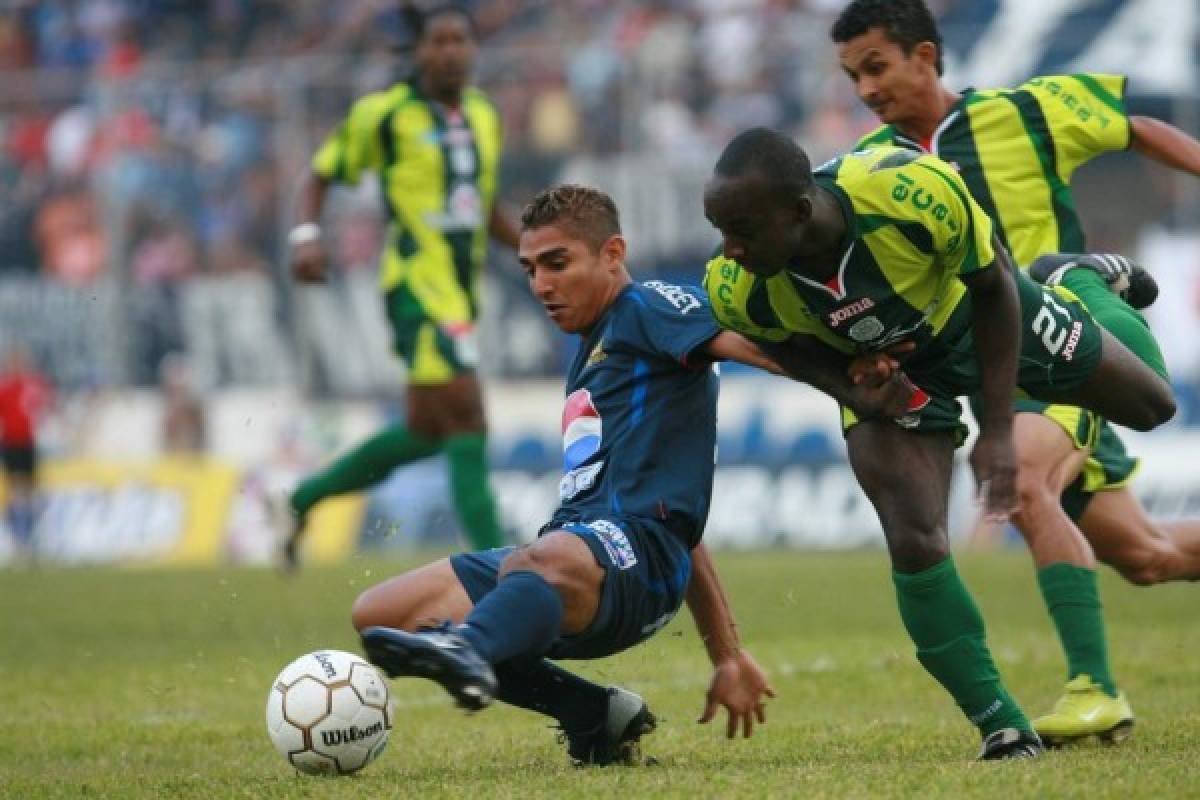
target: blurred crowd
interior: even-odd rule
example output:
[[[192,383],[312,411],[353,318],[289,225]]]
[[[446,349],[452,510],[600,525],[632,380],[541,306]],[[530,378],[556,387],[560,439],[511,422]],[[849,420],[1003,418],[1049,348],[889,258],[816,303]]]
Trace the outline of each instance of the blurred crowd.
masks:
[[[0,175],[7,190],[0,197],[0,271],[44,272],[72,285],[88,284],[114,268],[118,279],[144,286],[230,271],[264,271],[280,261],[280,233],[297,167],[356,95],[404,76],[411,35],[398,0],[359,0],[337,3],[295,0],[11,0],[0,11]],[[842,92],[820,93],[829,68],[825,31],[841,0],[657,0],[637,3],[600,0],[478,0],[463,3],[476,15],[484,45],[479,80],[492,93],[504,116],[508,146],[507,196],[517,203],[554,177],[564,158],[648,149],[676,162],[704,159],[736,130],[758,123],[788,129],[815,129],[826,138],[846,141],[868,123]],[[379,234],[369,223],[347,224],[338,238],[340,260],[353,266],[371,263]]]
[[[168,354],[203,350],[200,383],[305,380],[300,324],[305,314],[284,274],[284,243],[297,183],[317,145],[358,96],[409,76],[413,33],[404,6],[426,0],[6,0],[0,4],[0,321],[0,341],[36,326],[32,344],[68,384],[108,380],[153,386]],[[818,161],[840,150],[876,124],[837,69],[827,34],[842,0],[461,0],[477,22],[482,44],[477,82],[492,94],[506,129],[501,200],[516,207],[560,177],[624,183],[617,195],[642,250],[636,265],[668,274],[676,266],[711,248],[713,234],[693,207],[712,158],[736,131],[763,124],[793,133]],[[325,238],[341,274],[370,281],[383,237],[376,186],[366,181],[359,190],[339,193],[331,205]],[[537,374],[554,368],[535,345],[545,336],[536,314],[518,315],[525,290],[500,270],[498,309],[506,332],[528,332],[493,368],[501,374]],[[987,4],[956,0],[930,0],[945,29],[949,56],[978,33]]]

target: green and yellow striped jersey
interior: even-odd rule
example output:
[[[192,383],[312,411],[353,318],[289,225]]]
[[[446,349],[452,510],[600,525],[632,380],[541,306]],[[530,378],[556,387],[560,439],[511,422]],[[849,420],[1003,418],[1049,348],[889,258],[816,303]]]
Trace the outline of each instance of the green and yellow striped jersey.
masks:
[[[1086,252],[1083,233],[1070,188],[1070,179],[1077,168],[1101,153],[1127,148],[1131,140],[1130,124],[1124,107],[1125,77],[1097,74],[1036,77],[1015,89],[967,90],[939,125],[928,142],[915,142],[887,124],[858,141],[857,150],[886,144],[932,152],[956,167],[974,198],[995,221],[999,236],[1023,268],[1040,255],[1056,252]]]
[[[404,285],[421,312],[439,322],[466,322],[476,318],[478,278],[486,254],[488,225],[494,201],[502,142],[499,116],[487,96],[475,88],[466,89],[460,109],[450,110],[425,98],[413,84],[403,83],[358,99],[347,116],[321,145],[312,161],[312,169],[325,180],[354,184],[368,171],[377,174],[390,221],[386,247],[381,258],[380,281],[384,291]]]
[[[707,264],[705,286],[719,324],[753,338],[779,342],[796,333],[812,335],[844,353],[876,351],[901,340],[914,340],[923,361],[962,344],[970,329],[970,302],[960,277],[993,265],[992,222],[970,196],[954,169],[935,157],[893,147],[881,147],[842,156],[815,171],[815,182],[838,198],[847,224],[838,273],[827,283],[813,281],[787,269],[767,279],[753,275],[736,262],[719,254]]]

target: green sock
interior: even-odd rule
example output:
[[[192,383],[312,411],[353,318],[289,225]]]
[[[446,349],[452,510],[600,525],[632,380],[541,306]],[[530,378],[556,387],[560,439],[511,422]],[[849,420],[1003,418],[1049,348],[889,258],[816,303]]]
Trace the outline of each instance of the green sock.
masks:
[[[952,558],[947,557],[944,561],[919,573],[907,574],[892,572],[901,617],[917,649],[917,657],[924,667],[952,696],[969,720],[978,727],[984,736],[1005,727],[1032,730],[1029,721],[1004,687],[986,644],[984,623],[972,598],[957,573]]]
[[[1098,323],[1105,328],[1165,380],[1169,379],[1161,351],[1144,317],[1113,292],[1102,276],[1092,270],[1084,268],[1076,268],[1068,271],[1063,277],[1061,284],[1077,296],[1087,307]]]
[[[494,501],[488,480],[488,470],[485,435],[480,433],[458,435],[447,439],[444,449],[448,460],[451,490],[454,503],[464,530],[473,549],[480,550],[503,546],[504,536],[498,520]]]
[[[1097,576],[1094,570],[1065,563],[1056,563],[1039,570],[1037,577],[1045,603],[1054,623],[1067,658],[1069,680],[1085,673],[1109,694],[1115,698],[1117,691],[1109,666],[1102,609],[1098,593]]]
[[[291,507],[299,516],[304,516],[318,503],[325,498],[359,490],[372,486],[386,478],[395,467],[432,456],[441,449],[440,444],[411,432],[401,425],[396,425],[379,432],[339,458],[326,468],[305,480],[295,489],[290,498]]]

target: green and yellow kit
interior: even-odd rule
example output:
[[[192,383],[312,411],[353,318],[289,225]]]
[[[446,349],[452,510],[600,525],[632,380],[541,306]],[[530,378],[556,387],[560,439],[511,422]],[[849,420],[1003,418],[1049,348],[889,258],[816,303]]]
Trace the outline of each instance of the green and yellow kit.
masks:
[[[1036,77],[1014,89],[966,90],[926,142],[918,142],[886,124],[859,141],[857,148],[891,145],[934,153],[954,166],[973,197],[995,222],[997,233],[1023,269],[1044,253],[1086,253],[1083,233],[1069,183],[1075,170],[1100,154],[1129,148],[1132,130],[1125,108],[1125,77],[1116,75],[1077,74]],[[1124,487],[1136,469],[1138,461],[1129,457],[1112,427],[1092,413],[1076,408],[1024,399],[1017,402],[1017,410],[1042,413],[1062,426],[1078,447],[1093,451],[1075,488],[1089,492]]]
[[[981,372],[974,345],[971,299],[961,278],[984,269],[999,269],[992,243],[993,225],[950,166],[937,158],[894,147],[882,147],[844,155],[815,171],[815,183],[836,197],[847,224],[837,274],[824,284],[787,270],[765,279],[720,254],[708,263],[704,283],[720,325],[756,339],[781,343],[794,334],[809,335],[846,354],[876,352],[900,341],[914,341],[917,349],[904,359],[904,371],[929,397],[896,422],[906,427],[927,431],[948,430],[964,435],[957,398],[980,390]],[[1024,335],[1018,368],[1018,385],[1031,392],[1071,389],[1085,380],[1099,362],[1101,334],[1085,308],[1067,291],[1044,289],[1022,274],[1017,281]],[[852,413],[843,410],[846,428],[855,423]]]
[[[457,110],[448,108],[424,96],[414,84],[400,83],[386,90],[361,97],[311,160],[314,172],[329,182],[356,184],[369,171],[379,180],[389,222],[380,268],[380,284],[393,330],[395,350],[408,364],[410,381],[416,384],[438,384],[448,382],[456,373],[475,367],[474,324],[478,314],[479,278],[487,250],[488,228],[495,197],[502,142],[499,115],[483,92],[468,87]]]

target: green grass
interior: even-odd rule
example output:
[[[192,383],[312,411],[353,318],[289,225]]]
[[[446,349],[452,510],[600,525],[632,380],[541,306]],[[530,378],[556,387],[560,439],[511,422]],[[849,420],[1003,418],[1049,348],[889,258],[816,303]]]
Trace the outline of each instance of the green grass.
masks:
[[[643,748],[662,761],[656,768],[595,770],[571,769],[546,720],[505,707],[466,717],[433,685],[416,681],[392,683],[399,708],[388,751],[360,775],[336,779],[299,776],[275,753],[265,734],[263,712],[267,690],[280,667],[304,652],[323,647],[356,650],[347,612],[357,592],[405,565],[358,560],[339,568],[310,570],[289,581],[262,570],[179,571],[77,570],[10,571],[0,576],[0,797],[262,798],[463,797],[720,797],[1033,796],[1082,797],[1178,796],[1199,791],[1198,586],[1180,585],[1135,590],[1107,572],[1102,583],[1116,672],[1140,716],[1135,737],[1122,747],[1091,746],[1051,754],[1037,763],[973,764],[977,738],[945,694],[919,669],[897,617],[883,553],[829,555],[771,552],[718,557],[748,646],[770,673],[780,696],[769,708],[769,723],[748,741],[727,742],[721,726],[696,726],[709,665],[686,613],[649,643],[617,658],[582,666],[585,674],[602,681],[619,682],[645,695],[662,720]],[[995,655],[1010,687],[1032,715],[1049,708],[1064,681],[1061,657],[1024,553],[960,559],[963,570],[983,609]]]

